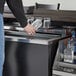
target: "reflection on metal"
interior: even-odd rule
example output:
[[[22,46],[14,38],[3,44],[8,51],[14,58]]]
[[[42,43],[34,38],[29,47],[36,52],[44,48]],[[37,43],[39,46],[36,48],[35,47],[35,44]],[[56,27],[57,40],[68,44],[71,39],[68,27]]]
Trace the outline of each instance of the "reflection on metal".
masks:
[[[7,31],[6,34],[5,38],[7,39],[8,38],[12,40],[13,41],[21,41],[19,42],[23,41],[22,42],[34,43],[47,45],[52,43],[52,41],[57,40],[61,38],[60,35],[54,35],[46,34],[42,34],[36,33],[35,35],[31,36],[28,35],[24,32],[20,32],[12,31]]]
[[[53,69],[53,74],[55,74],[57,76],[76,76],[76,74],[68,73],[60,71],[54,70]]]

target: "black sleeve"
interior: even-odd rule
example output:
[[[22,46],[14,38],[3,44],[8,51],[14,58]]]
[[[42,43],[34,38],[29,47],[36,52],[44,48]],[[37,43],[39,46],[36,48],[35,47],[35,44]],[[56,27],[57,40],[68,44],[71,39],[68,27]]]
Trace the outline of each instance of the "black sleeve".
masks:
[[[6,0],[7,3],[12,12],[16,18],[20,23],[22,27],[25,27],[27,24],[27,18],[25,16],[23,7],[22,0]]]

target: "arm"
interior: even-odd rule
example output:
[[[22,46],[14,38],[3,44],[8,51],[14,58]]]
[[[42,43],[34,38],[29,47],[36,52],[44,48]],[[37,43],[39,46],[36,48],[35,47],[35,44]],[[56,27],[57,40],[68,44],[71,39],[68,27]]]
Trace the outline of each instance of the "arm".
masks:
[[[19,23],[20,21],[21,26],[24,27],[27,25],[27,20],[25,16],[23,7],[22,0],[6,0],[7,3],[12,12],[18,21]]]
[[[24,31],[25,31],[29,34],[33,34],[31,35],[35,34],[35,30],[34,27],[29,24],[27,24],[27,20],[25,16],[23,7],[22,0],[6,0],[7,3],[12,12],[16,18],[20,23],[23,28],[24,26]]]

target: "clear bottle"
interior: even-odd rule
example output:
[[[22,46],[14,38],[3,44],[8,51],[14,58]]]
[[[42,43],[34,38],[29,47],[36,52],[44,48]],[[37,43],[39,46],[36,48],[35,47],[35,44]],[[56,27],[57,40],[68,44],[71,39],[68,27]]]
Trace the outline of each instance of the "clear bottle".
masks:
[[[76,64],[76,57],[75,59],[76,55],[76,38],[74,37],[73,36],[72,45],[71,43],[72,48],[70,49],[72,49],[74,53],[73,54],[74,58],[73,56],[73,64]]]
[[[38,30],[42,25],[42,19],[35,19],[37,20],[33,21],[32,26],[34,26],[35,30]]]
[[[64,50],[64,62],[66,62],[73,63],[74,55],[74,44],[72,39],[71,42],[69,38],[67,46]]]
[[[73,30],[72,32],[71,45],[71,50],[75,51],[74,52],[73,56],[74,55],[73,63],[76,64],[76,58],[75,60],[76,52],[76,31]]]
[[[47,29],[51,27],[51,18],[44,18],[43,24],[43,28],[47,28]]]

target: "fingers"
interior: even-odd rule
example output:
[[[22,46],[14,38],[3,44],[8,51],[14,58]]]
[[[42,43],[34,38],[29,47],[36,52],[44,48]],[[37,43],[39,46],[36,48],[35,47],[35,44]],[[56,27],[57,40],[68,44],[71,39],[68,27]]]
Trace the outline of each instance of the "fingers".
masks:
[[[34,35],[35,34],[35,30],[33,29],[31,29],[26,32],[30,35]]]
[[[28,26],[24,27],[24,31],[29,35],[34,35],[36,33],[34,27],[32,25],[28,24],[26,25]]]

